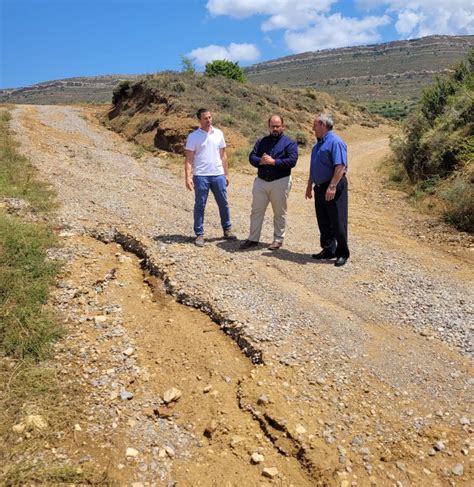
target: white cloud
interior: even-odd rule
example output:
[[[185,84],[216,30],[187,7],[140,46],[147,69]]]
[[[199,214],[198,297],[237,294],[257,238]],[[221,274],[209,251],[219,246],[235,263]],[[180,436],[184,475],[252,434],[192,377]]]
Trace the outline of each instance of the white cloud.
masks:
[[[396,18],[395,28],[400,35],[407,37],[420,37],[437,34],[456,35],[471,35],[474,31],[474,5],[471,0],[358,0],[359,7],[369,10],[379,7],[384,7],[388,13]]]
[[[389,23],[388,17],[367,17],[363,19],[356,19],[344,17],[338,13],[330,16],[331,7],[338,5],[338,0],[208,0],[207,9],[213,15],[225,15],[238,18],[260,15],[264,17],[261,26],[262,32],[268,32],[276,30],[285,30],[284,37],[289,50],[296,53],[311,50],[376,42],[380,37],[376,31],[377,27]]]
[[[211,15],[224,15],[236,18],[243,18],[255,15],[261,15],[269,18],[262,23],[262,30],[267,31],[284,28],[293,29],[303,28],[309,25],[314,18],[320,13],[329,12],[331,5],[339,0],[209,0],[206,6]]]
[[[380,42],[381,37],[378,31],[381,27],[392,23],[400,36],[404,38],[413,38],[436,34],[465,35],[474,33],[474,6],[471,0],[353,0],[366,15],[359,18],[348,18],[342,13],[343,3],[338,0],[208,0],[206,6],[210,14],[216,16],[223,15],[235,18],[242,18],[257,15],[262,17],[261,30],[265,32],[283,30],[286,43],[289,50],[295,53],[326,48],[331,48]],[[369,15],[375,9],[378,15]],[[338,10],[342,12],[332,13]]]
[[[226,59],[234,62],[239,61],[247,62],[256,61],[260,56],[260,52],[257,47],[253,44],[244,43],[240,44],[236,43],[232,43],[225,47],[226,46],[211,45],[194,49],[194,50],[185,55],[195,60],[198,64],[203,66],[207,63],[216,60],[221,60]]]
[[[415,28],[419,23],[423,21],[424,15],[410,10],[406,10],[399,12],[397,21],[395,27],[398,33],[406,35],[410,34]]]
[[[343,17],[339,14],[335,14],[328,17],[324,16],[318,17],[313,25],[308,29],[301,31],[287,31],[285,34],[285,40],[290,50],[295,53],[301,52],[340,47],[374,43],[380,40],[380,36],[376,29],[391,22],[388,16],[373,16],[360,19]]]

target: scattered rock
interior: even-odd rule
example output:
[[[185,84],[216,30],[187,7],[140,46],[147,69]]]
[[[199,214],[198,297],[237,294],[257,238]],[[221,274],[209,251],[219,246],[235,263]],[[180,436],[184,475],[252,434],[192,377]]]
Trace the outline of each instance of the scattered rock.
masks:
[[[436,451],[441,451],[445,450],[445,446],[443,442],[441,441],[436,441],[433,447]]]
[[[240,443],[245,440],[244,439],[244,438],[240,436],[236,435],[235,435],[231,437],[230,445],[233,449],[234,448]]]
[[[210,420],[212,421],[208,424],[204,430],[204,436],[210,439],[211,439],[213,435],[217,428],[218,424],[216,420]]]
[[[257,403],[259,405],[264,405],[269,404],[269,398],[264,394],[263,394],[258,398]]]
[[[122,390],[120,393],[120,398],[123,400],[130,400],[134,397],[133,393],[130,392],[126,390]]]
[[[275,467],[267,467],[263,469],[262,474],[264,476],[272,479],[276,477],[278,474],[279,473],[277,468]]]
[[[162,418],[166,419],[170,417],[174,414],[174,412],[170,407],[166,406],[161,406],[155,410],[155,411],[161,419]]]
[[[171,458],[173,458],[175,455],[175,449],[170,446],[165,446],[164,451],[165,449],[166,454]]]
[[[136,449],[129,447],[126,450],[126,457],[136,458],[139,454],[139,453]]]
[[[132,347],[128,347],[128,348],[124,350],[123,354],[129,357],[129,356],[133,355],[134,351],[134,348]]]
[[[177,401],[182,397],[182,393],[179,389],[175,388],[171,388],[167,390],[166,390],[163,395],[163,401],[167,404]]]
[[[14,425],[12,428],[13,431],[18,434],[22,434],[25,430],[25,425],[21,423]]]
[[[464,473],[464,469],[463,465],[459,463],[460,464],[455,465],[452,470],[452,473],[457,476],[462,476]]]
[[[301,424],[297,424],[295,430],[297,434],[304,434],[306,433],[306,429]]]
[[[45,430],[48,426],[47,422],[46,421],[42,416],[38,415],[28,415],[23,421],[24,426],[25,424],[26,429],[30,431],[33,430]]]
[[[155,415],[155,409],[154,409],[150,407],[144,407],[142,411],[145,416],[150,417],[154,417]]]
[[[251,463],[254,464],[258,464],[264,462],[265,459],[263,455],[259,453],[255,452],[251,455]]]
[[[362,445],[363,442],[361,437],[357,435],[353,437],[351,441],[351,445],[355,446],[359,446]]]

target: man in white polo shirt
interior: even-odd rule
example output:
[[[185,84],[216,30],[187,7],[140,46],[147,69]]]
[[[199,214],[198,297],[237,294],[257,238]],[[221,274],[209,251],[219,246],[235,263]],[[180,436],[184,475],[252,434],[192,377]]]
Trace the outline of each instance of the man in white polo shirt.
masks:
[[[212,126],[212,114],[207,108],[201,108],[196,112],[200,127],[188,135],[186,144],[185,175],[185,183],[188,190],[195,191],[194,219],[195,245],[202,247],[204,243],[204,213],[209,191],[211,190],[218,205],[224,238],[230,240],[236,239],[231,230],[230,212],[227,197],[227,187],[229,183],[228,165],[225,150],[226,145],[222,131]]]

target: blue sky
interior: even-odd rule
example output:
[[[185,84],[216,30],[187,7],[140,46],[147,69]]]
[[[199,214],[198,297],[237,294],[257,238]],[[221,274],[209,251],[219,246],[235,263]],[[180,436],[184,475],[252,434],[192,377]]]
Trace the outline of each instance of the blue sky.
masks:
[[[181,69],[180,55],[190,56],[199,71],[209,60],[226,58],[238,62],[243,66],[300,52],[330,48],[377,43],[400,39],[415,38],[433,34],[474,35],[474,6],[471,0],[174,0],[0,0],[0,88],[27,86],[38,82],[77,76],[108,74],[138,74]]]

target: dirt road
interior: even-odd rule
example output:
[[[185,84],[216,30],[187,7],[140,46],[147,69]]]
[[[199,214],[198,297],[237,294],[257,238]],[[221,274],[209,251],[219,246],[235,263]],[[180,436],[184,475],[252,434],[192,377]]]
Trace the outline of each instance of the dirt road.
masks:
[[[56,189],[62,206],[58,217],[67,248],[72,249],[56,304],[67,314],[74,338],[62,342],[58,360],[76,364],[68,368],[71,379],[82,382],[92,408],[83,432],[96,438],[95,448],[85,441],[74,454],[63,437],[68,460],[87,455],[108,470],[110,477],[125,485],[468,485],[472,481],[472,249],[456,233],[433,226],[406,204],[401,194],[383,189],[379,166],[388,152],[389,129],[354,127],[341,134],[349,142],[351,259],[343,268],[316,262],[309,255],[319,250],[313,204],[304,200],[308,158],[302,157],[294,173],[286,245],[275,253],[263,246],[247,252],[238,251],[238,242],[223,241],[213,200],[206,211],[206,246],[200,250],[192,244],[192,195],[185,190],[180,171],[171,163],[156,157],[131,157],[135,147],[100,126],[86,110],[71,107],[18,107],[13,112],[12,127],[23,151]],[[233,174],[229,190],[235,233],[246,239],[253,174]],[[136,258],[128,256],[113,240],[134,251],[160,280],[145,279]],[[183,396],[169,407],[162,403],[164,389],[179,388]],[[272,225],[269,211],[262,240],[271,243]],[[163,288],[187,308],[149,290]]]

